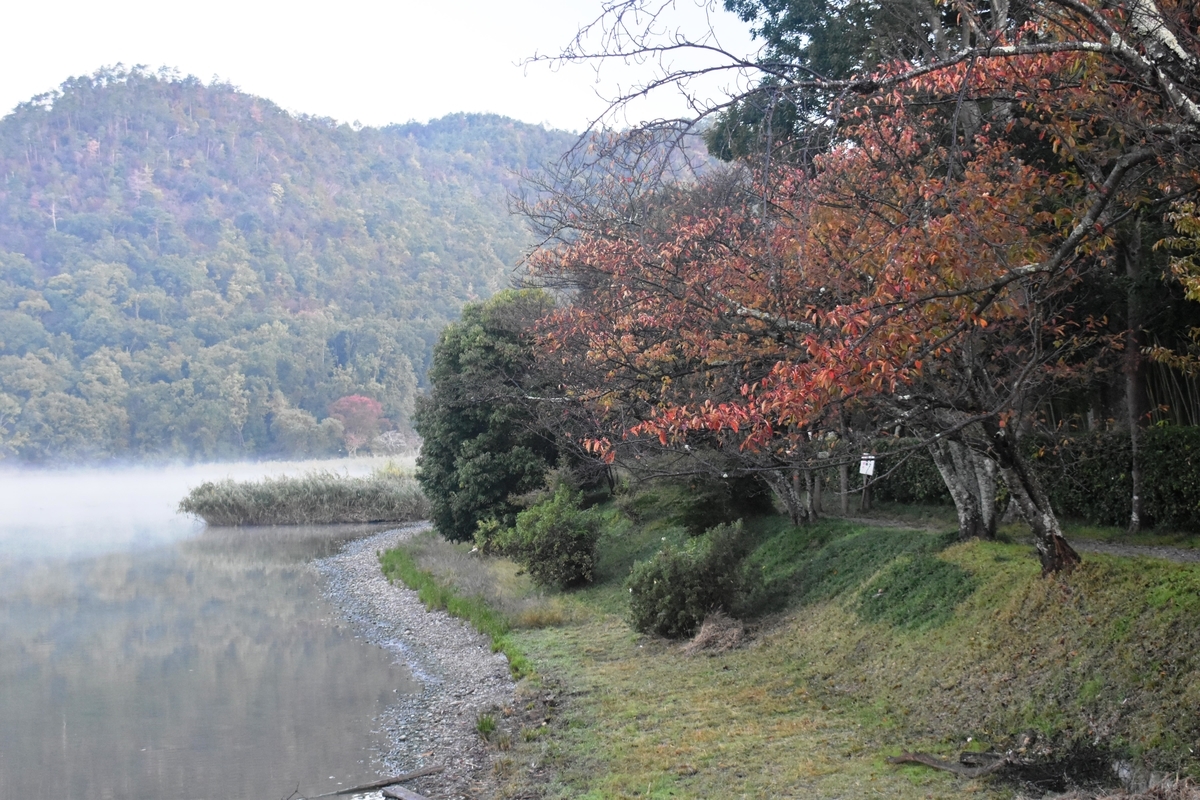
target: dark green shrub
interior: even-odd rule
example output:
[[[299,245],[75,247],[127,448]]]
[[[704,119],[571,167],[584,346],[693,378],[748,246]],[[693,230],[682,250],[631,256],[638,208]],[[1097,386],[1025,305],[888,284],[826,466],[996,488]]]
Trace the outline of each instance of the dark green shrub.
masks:
[[[461,321],[445,327],[435,348],[429,374],[432,392],[418,401],[414,416],[414,428],[424,438],[416,476],[431,504],[430,517],[441,534],[452,541],[471,540],[479,521],[494,518],[511,527],[520,508],[510,499],[543,487],[546,474],[559,457],[554,434],[541,428],[525,394],[538,388],[525,380],[535,360],[530,330],[535,322],[553,306],[553,301],[539,290],[503,291],[484,303],[464,306]]]
[[[1079,434],[1054,440],[1048,438],[1032,438],[1025,443],[1031,462],[1046,488],[1055,509],[1062,515],[1100,524],[1120,526],[1128,523],[1131,509],[1130,446],[1128,431],[1119,429]],[[1165,426],[1146,429],[1142,434],[1143,510],[1148,524],[1169,526],[1189,531],[1200,531],[1200,427]]]
[[[1098,524],[1121,525],[1129,522],[1132,485],[1129,473],[1130,450],[1128,433],[1124,431],[1097,431],[1054,439],[1050,437],[1030,437],[1024,444],[1030,463],[1050,498],[1053,507],[1059,515]]]
[[[951,502],[951,498],[940,473],[926,449],[913,449],[915,441],[911,439],[885,440],[877,444],[876,476],[883,476],[872,488],[875,500],[886,502],[932,504],[942,504]]]
[[[1164,426],[1147,430],[1143,438],[1143,491],[1147,510],[1156,524],[1172,526],[1191,531],[1200,530],[1200,427],[1182,426]]]
[[[625,515],[635,522],[642,523],[659,520],[685,528],[689,534],[696,536],[715,525],[733,522],[742,518],[771,513],[773,509],[772,495],[768,487],[755,476],[690,475],[658,480],[644,484],[634,490],[618,496],[617,505]]]
[[[567,485],[560,485],[550,498],[517,514],[515,526],[494,534],[493,543],[502,552],[525,566],[534,582],[542,586],[560,589],[592,581],[596,556],[596,543],[599,536],[599,519],[592,513],[581,509],[582,492],[573,492]]]
[[[741,565],[747,553],[746,539],[740,522],[719,526],[679,547],[668,546],[651,559],[636,564],[627,583],[630,593],[630,619],[634,629],[674,638],[686,637],[693,634],[708,613],[719,610],[728,611],[734,606],[743,590]]]

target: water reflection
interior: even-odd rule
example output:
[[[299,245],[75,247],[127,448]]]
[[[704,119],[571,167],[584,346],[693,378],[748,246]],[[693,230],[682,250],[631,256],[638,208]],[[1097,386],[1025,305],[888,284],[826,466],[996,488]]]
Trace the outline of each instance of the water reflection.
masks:
[[[334,552],[341,543],[368,531],[361,526],[337,528],[210,529],[169,544],[133,546],[93,555],[30,555],[34,546],[0,549],[0,798],[286,798],[296,787],[309,794],[372,779],[371,753],[387,743],[373,731],[376,717],[401,692],[416,690],[412,677],[385,652],[354,637],[323,598],[311,560]]]

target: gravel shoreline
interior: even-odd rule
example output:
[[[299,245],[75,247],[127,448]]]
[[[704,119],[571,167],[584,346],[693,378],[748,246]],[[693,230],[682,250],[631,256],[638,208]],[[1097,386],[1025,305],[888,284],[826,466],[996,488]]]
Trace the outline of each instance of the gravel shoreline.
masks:
[[[439,800],[491,797],[496,791],[490,752],[475,729],[479,714],[513,706],[515,688],[505,655],[491,652],[490,641],[465,622],[440,611],[427,611],[413,590],[389,583],[380,570],[377,553],[431,528],[427,522],[378,533],[350,543],[336,555],[316,562],[316,567],[325,580],[324,594],[342,613],[360,636],[392,653],[397,660],[407,664],[423,690],[403,697],[398,705],[389,708],[378,722],[391,742],[378,767],[386,775],[395,775],[429,766],[443,766],[443,773],[418,779],[405,786]],[[362,796],[380,798],[379,792]]]

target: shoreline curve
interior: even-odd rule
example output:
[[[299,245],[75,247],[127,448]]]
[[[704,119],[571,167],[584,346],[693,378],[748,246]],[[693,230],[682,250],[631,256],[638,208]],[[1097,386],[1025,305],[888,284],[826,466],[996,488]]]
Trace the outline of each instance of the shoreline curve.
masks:
[[[491,652],[490,640],[467,623],[442,611],[428,611],[413,589],[388,582],[379,566],[378,553],[431,528],[427,521],[370,535],[350,542],[335,555],[314,562],[323,579],[323,594],[342,614],[358,636],[389,651],[398,662],[405,663],[422,687],[419,692],[402,695],[398,704],[389,707],[378,721],[390,742],[389,750],[376,760],[379,769],[390,776],[433,765],[445,767],[441,773],[416,780],[410,785],[415,791],[445,799],[491,797],[497,788],[492,770],[490,751],[475,729],[478,715],[513,706],[515,687],[505,655]],[[381,798],[379,792],[359,796]]]

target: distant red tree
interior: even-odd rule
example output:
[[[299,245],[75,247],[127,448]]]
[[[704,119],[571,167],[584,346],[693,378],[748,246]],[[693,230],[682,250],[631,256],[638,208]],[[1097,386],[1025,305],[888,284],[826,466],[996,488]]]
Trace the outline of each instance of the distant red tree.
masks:
[[[329,416],[341,422],[344,428],[343,437],[349,454],[353,456],[361,446],[371,441],[379,434],[383,412],[382,405],[374,399],[359,395],[343,396],[331,404],[328,410]]]

